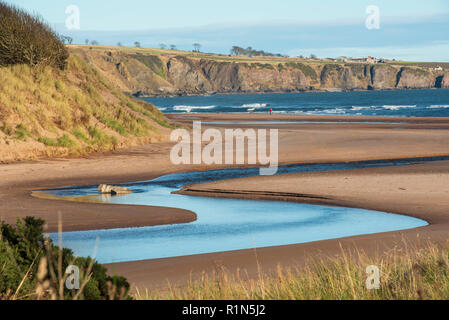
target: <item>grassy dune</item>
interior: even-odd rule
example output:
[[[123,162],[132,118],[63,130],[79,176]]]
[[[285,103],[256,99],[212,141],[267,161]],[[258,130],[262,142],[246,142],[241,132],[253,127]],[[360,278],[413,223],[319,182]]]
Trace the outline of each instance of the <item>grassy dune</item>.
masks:
[[[412,249],[408,251],[395,251],[379,259],[372,259],[362,253],[350,254],[343,252],[340,257],[330,260],[316,260],[303,268],[283,268],[279,266],[276,274],[264,274],[260,271],[258,279],[249,279],[243,271],[233,275],[225,270],[218,270],[215,275],[210,276],[204,275],[200,281],[192,281],[185,287],[171,287],[166,290],[149,291],[140,289],[134,298],[143,300],[150,299],[237,300],[342,300],[406,300],[429,299],[449,299],[449,269],[448,250],[430,245],[423,249]],[[366,284],[367,278],[366,267],[376,265],[380,271],[380,288],[368,290]]]
[[[154,106],[135,99],[120,92],[102,78],[97,71],[76,55],[70,55],[66,71],[49,67],[38,69],[25,65],[15,65],[0,68],[0,161],[8,161],[33,159],[44,156],[54,156],[77,155],[95,151],[104,151],[164,139],[171,126],[161,112]]]

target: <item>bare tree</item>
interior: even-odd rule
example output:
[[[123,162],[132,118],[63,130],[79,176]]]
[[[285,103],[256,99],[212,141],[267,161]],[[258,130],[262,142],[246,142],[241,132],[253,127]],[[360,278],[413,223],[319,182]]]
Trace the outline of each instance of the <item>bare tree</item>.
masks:
[[[73,40],[73,38],[69,36],[61,36],[61,40],[65,43],[70,44],[72,44]]]

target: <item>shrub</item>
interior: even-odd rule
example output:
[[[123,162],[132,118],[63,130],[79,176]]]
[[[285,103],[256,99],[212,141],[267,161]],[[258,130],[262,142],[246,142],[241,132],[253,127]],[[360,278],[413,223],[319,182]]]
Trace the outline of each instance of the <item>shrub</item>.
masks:
[[[59,36],[43,21],[41,17],[31,15],[19,8],[0,2],[0,65],[4,65],[26,64],[33,67],[48,66],[52,66],[62,69],[66,68],[69,54],[67,49]]]
[[[28,130],[23,124],[19,124],[16,128],[15,134],[16,139],[21,140],[26,140],[27,138],[32,136],[30,132]]]
[[[60,147],[62,147],[71,149],[75,149],[79,147],[76,142],[73,139],[72,140],[68,134],[64,134],[63,136],[57,139],[57,140],[52,138],[46,137],[41,137],[37,140],[47,146]]]
[[[57,146],[57,141],[55,139],[46,137],[39,137],[38,141],[46,145],[47,146]]]
[[[88,137],[86,135],[84,131],[85,130],[78,126],[72,130],[72,133],[78,140],[83,141],[86,143],[88,143],[90,142]]]
[[[0,300],[2,295],[8,295],[12,292],[13,288],[17,288],[22,278],[21,274],[24,271],[20,269],[16,262],[18,259],[17,251],[13,250],[4,242],[0,240],[0,264],[2,267],[0,275]]]
[[[111,135],[105,133],[100,129],[92,126],[88,128],[89,134],[92,139],[92,142],[95,146],[97,151],[102,150],[115,150],[118,144],[118,142],[117,138]]]
[[[71,148],[75,148],[78,146],[75,141],[72,140],[69,136],[70,135],[64,134],[63,136],[58,139],[58,146],[60,147]]]
[[[128,293],[130,286],[124,277],[107,275],[105,268],[90,258],[76,258],[70,249],[61,249],[53,244],[50,239],[43,237],[44,220],[26,216],[24,220],[18,219],[15,227],[1,222],[0,227],[0,299],[13,297],[18,298],[53,298],[57,295],[61,281],[57,276],[59,272],[63,273],[70,264],[77,265],[86,282],[79,298],[94,300],[116,299],[123,298],[129,299]],[[62,295],[56,297],[62,299],[74,298],[77,293],[70,291],[64,287]]]

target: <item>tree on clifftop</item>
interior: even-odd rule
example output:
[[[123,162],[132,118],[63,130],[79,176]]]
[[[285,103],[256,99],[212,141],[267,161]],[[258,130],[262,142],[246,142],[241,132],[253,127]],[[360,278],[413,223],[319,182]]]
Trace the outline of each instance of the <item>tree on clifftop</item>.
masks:
[[[200,52],[201,46],[202,45],[198,43],[194,43],[193,45],[194,49],[194,52]]]
[[[62,36],[61,39],[64,43],[71,44],[72,44],[73,40],[73,38],[69,36]]]

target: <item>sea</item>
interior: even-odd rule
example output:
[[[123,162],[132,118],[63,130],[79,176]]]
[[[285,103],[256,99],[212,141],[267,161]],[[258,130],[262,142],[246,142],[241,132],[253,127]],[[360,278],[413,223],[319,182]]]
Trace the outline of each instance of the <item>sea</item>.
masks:
[[[449,117],[449,89],[430,89],[427,90],[364,91],[336,92],[273,93],[259,94],[217,94],[205,96],[185,96],[144,98],[142,99],[153,104],[165,113],[177,113],[181,114],[192,113],[268,113],[271,107],[274,114],[321,115],[368,116],[415,117]]]

